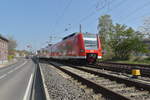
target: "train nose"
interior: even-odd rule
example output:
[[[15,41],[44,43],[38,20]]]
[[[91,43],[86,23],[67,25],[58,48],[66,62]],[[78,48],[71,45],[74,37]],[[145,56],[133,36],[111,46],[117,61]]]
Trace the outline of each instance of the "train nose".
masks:
[[[97,54],[93,53],[88,53],[87,56],[87,62],[90,64],[95,63],[97,58]]]

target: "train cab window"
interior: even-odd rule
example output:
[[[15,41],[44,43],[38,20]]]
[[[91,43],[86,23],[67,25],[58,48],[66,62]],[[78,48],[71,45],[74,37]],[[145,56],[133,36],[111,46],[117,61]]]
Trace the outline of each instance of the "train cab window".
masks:
[[[97,37],[96,34],[83,34],[83,38],[85,47],[85,49],[91,50],[92,49],[96,49],[94,50],[98,49],[97,41]]]

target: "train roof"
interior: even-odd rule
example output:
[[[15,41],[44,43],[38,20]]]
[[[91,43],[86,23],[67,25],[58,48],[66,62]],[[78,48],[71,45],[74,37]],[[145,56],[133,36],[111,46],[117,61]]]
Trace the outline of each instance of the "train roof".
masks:
[[[75,33],[71,34],[67,36],[62,39],[63,40],[67,39],[77,34],[78,33]]]
[[[82,35],[86,36],[90,37],[95,35],[97,34],[87,33],[89,32],[84,33],[77,32],[73,33],[61,39],[64,40],[65,40],[78,34],[84,34]],[[60,40],[58,43],[54,44],[48,44],[48,46],[44,48],[39,49],[41,50],[45,50],[50,47],[56,46],[58,44],[62,42]]]
[[[63,38],[62,40],[65,40],[76,35],[76,34],[80,34],[76,32],[77,33],[73,33]],[[94,34],[86,32],[87,33],[81,33],[81,34],[89,36],[93,35],[97,35],[95,34]]]

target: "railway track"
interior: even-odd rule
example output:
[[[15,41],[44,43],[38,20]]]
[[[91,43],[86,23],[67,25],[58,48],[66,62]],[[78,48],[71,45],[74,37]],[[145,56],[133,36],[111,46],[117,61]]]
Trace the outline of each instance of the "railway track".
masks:
[[[95,93],[101,93],[106,99],[117,100],[150,100],[150,85],[148,84],[144,84],[142,83],[129,80],[114,76],[101,72],[97,72],[92,70],[79,67],[68,66],[64,66],[64,65],[52,62],[51,64],[55,66],[60,70],[66,73],[83,84],[90,88],[92,88]]]
[[[140,64],[133,64],[121,63],[109,62],[99,62],[99,64],[105,64],[114,65],[118,65],[131,66],[137,66],[145,68],[150,68],[150,65]]]
[[[141,77],[135,78],[133,80],[132,76],[133,77],[130,71],[130,74],[125,73],[122,71],[115,72],[115,71],[108,70],[104,70],[104,69],[100,67],[96,67],[92,65],[78,66],[80,65],[76,66],[78,65],[72,65],[74,64],[67,63],[67,65],[75,67],[73,66],[75,66],[85,69],[94,70],[92,71],[100,72],[104,72],[108,74],[115,75],[113,76],[118,76],[124,78],[132,80],[139,81],[141,82],[150,84],[150,77],[145,77],[139,76]],[[63,64],[65,64],[64,62]]]
[[[141,76],[146,77],[150,77],[150,65],[144,65],[146,66],[142,65],[144,66],[137,64],[126,64],[114,63],[104,62],[100,62],[94,65],[87,65],[87,67],[90,67],[100,69],[110,70],[111,71],[124,73],[131,74],[131,70],[137,68],[135,69],[140,69],[141,71]]]

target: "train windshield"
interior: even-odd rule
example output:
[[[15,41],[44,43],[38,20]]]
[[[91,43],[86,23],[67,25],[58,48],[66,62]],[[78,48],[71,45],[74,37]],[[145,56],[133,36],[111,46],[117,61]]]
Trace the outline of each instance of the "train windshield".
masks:
[[[97,39],[97,35],[95,34],[83,34],[84,38],[83,36],[85,47],[85,49],[91,50],[92,49],[96,50],[97,48],[98,50]]]

